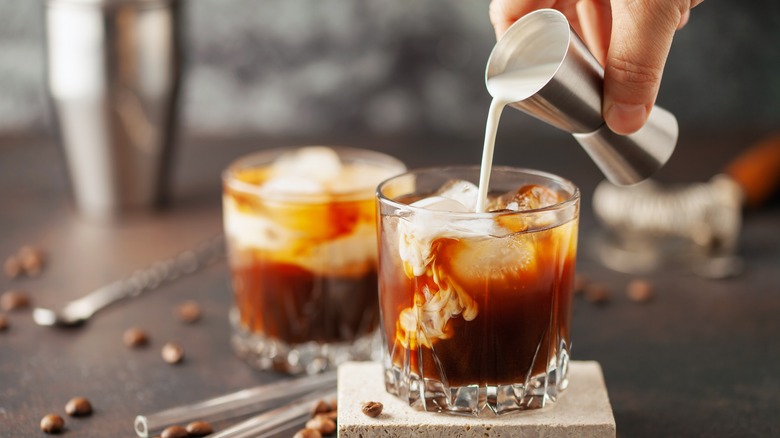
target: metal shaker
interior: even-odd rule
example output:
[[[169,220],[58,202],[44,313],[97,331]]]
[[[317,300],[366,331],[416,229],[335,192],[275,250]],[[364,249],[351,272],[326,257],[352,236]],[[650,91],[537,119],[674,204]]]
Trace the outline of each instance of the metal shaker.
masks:
[[[512,25],[496,44],[487,63],[486,80],[508,71],[534,68],[538,66],[555,64],[549,76],[537,78],[535,93],[510,105],[573,135],[610,181],[619,185],[630,185],[646,179],[666,162],[674,150],[678,135],[677,121],[672,114],[656,106],[652,110],[645,126],[636,133],[625,136],[613,133],[602,118],[603,69],[571,27],[563,14],[556,10],[542,9],[527,14]]]
[[[116,218],[132,211],[149,210],[161,204],[165,197],[172,151],[181,65],[179,0],[47,0],[45,13],[47,53],[47,82],[49,95],[66,160],[77,209],[85,218],[101,220]]]

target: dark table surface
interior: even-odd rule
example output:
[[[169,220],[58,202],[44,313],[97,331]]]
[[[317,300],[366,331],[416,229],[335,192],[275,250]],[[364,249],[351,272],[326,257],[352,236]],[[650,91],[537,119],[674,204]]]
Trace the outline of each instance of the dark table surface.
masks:
[[[620,437],[694,436],[725,437],[780,436],[780,207],[777,202],[745,216],[740,251],[747,265],[743,275],[729,280],[707,280],[678,267],[645,276],[655,286],[656,299],[644,306],[629,301],[622,292],[633,276],[604,269],[592,256],[591,238],[597,228],[590,206],[593,188],[603,178],[568,136],[551,134],[537,138],[500,135],[496,163],[538,168],[567,176],[582,188],[583,198],[578,271],[614,290],[611,303],[600,308],[578,298],[575,305],[573,329],[574,359],[599,361],[603,367]],[[255,371],[236,358],[229,347],[228,310],[232,301],[224,262],[137,298],[106,309],[81,328],[68,330],[36,327],[29,310],[5,314],[12,327],[0,334],[0,438],[42,436],[37,424],[49,412],[64,414],[64,404],[79,394],[92,400],[96,413],[84,419],[67,419],[66,436],[91,437],[134,436],[132,421],[137,414],[154,412],[281,378],[278,374]],[[172,207],[155,215],[134,217],[115,224],[90,224],[78,218],[69,203],[66,175],[54,141],[7,138],[0,140],[0,255],[3,259],[27,243],[42,247],[49,259],[41,277],[12,280],[0,276],[0,291],[19,288],[28,292],[35,304],[54,307],[162,258],[192,247],[221,232],[220,171],[233,159],[248,152],[272,146],[309,143],[302,140],[183,140],[177,154]],[[746,129],[739,131],[683,137],[677,152],[658,179],[677,182],[705,181],[763,133]],[[479,163],[480,141],[374,138],[332,139],[338,143],[381,150],[395,155],[414,167],[446,163]],[[182,325],[173,316],[174,306],[188,298],[198,301],[205,315],[197,325]],[[122,331],[131,326],[144,327],[152,339],[148,348],[131,350],[122,345]],[[181,342],[187,354],[184,363],[172,367],[161,360],[160,348],[169,340]]]

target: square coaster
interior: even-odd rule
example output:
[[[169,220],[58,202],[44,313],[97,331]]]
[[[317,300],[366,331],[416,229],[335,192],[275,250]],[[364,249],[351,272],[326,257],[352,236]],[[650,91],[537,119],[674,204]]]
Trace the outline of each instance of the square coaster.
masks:
[[[382,365],[374,362],[349,362],[340,366],[338,372],[338,430],[340,438],[397,437],[451,437],[455,438],[478,437],[610,438],[616,437],[616,427],[601,368],[596,361],[571,361],[569,371],[569,386],[552,406],[539,409],[517,412],[499,416],[486,411],[478,417],[468,417],[418,410],[385,391]],[[375,418],[364,415],[361,410],[362,403],[369,401],[381,402],[384,406],[382,414]]]

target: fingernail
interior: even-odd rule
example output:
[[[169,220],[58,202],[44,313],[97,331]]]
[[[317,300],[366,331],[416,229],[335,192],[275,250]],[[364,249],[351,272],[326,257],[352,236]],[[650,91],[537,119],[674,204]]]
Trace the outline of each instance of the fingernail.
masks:
[[[605,114],[605,120],[610,129],[618,134],[627,135],[635,132],[643,126],[647,117],[647,111],[645,106],[640,104],[633,104],[613,103],[607,110]]]

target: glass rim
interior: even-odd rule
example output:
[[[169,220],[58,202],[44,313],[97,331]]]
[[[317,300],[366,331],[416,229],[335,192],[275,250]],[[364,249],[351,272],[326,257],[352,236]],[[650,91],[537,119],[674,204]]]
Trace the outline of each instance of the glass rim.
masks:
[[[453,166],[432,166],[412,169],[384,180],[377,187],[376,194],[378,203],[413,212],[423,212],[427,214],[442,215],[459,219],[471,219],[494,218],[499,216],[518,215],[528,215],[546,212],[562,210],[578,202],[581,197],[580,189],[570,180],[548,172],[527,168],[507,166],[493,166],[491,176],[497,172],[506,172],[537,176],[571,187],[572,191],[569,197],[555,204],[540,208],[517,211],[473,212],[458,212],[433,210],[402,203],[388,197],[382,192],[388,185],[399,179],[413,175],[425,174],[434,172],[455,171],[480,171],[480,165],[455,165]]]
[[[368,199],[374,196],[377,184],[369,185],[356,189],[333,193],[303,194],[271,194],[262,192],[259,185],[239,180],[235,176],[236,170],[270,165],[274,159],[279,157],[286,153],[291,153],[307,147],[325,147],[334,150],[343,162],[352,163],[364,163],[388,169],[395,169],[401,174],[407,171],[406,165],[398,159],[388,154],[369,149],[353,147],[332,145],[316,145],[312,144],[271,148],[246,154],[232,161],[221,173],[221,178],[224,186],[237,191],[264,199],[292,203],[322,203]]]

